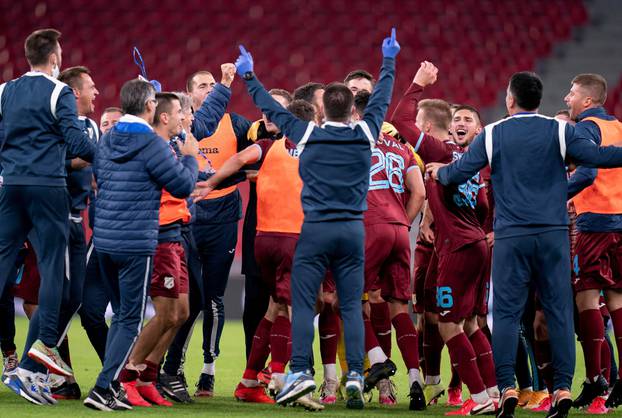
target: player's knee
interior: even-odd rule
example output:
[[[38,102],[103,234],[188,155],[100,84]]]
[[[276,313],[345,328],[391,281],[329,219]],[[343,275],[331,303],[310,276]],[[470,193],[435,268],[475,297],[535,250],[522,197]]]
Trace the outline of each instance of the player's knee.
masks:
[[[548,340],[548,331],[546,322],[543,311],[539,310],[535,313],[534,324],[534,336],[536,340],[541,341]]]
[[[369,300],[370,303],[380,303],[384,302],[384,300],[381,295],[381,291],[382,290],[378,289],[377,290],[367,291]]]

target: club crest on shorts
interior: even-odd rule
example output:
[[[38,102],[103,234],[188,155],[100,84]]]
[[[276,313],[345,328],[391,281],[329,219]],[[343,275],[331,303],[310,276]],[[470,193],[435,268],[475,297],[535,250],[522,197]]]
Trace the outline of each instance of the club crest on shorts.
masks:
[[[171,289],[174,287],[174,277],[170,276],[165,276],[164,279],[164,286],[165,288],[170,290]]]

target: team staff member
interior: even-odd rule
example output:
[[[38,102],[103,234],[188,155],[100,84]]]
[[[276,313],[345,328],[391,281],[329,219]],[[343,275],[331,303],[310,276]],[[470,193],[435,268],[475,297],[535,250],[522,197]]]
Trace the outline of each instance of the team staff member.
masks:
[[[66,187],[65,157],[67,152],[88,161],[92,160],[95,148],[81,128],[77,115],[75,95],[67,85],[56,80],[62,61],[62,51],[58,40],[61,34],[53,29],[43,29],[33,32],[25,41],[25,51],[31,70],[23,76],[0,85],[0,121],[3,126],[4,138],[1,159],[3,186],[0,191],[0,217],[3,221],[0,226],[0,271],[9,272],[13,267],[19,250],[25,241],[26,235],[33,231],[33,245],[37,255],[41,280],[39,307],[30,323],[28,338],[24,352],[53,372],[67,376],[73,375],[72,369],[60,358],[56,345],[62,331],[59,320],[64,278],[64,256],[68,240],[70,202]],[[51,403],[49,395],[42,399],[32,381],[32,371],[25,366],[12,376],[8,385],[17,394],[36,404]],[[0,290],[5,288],[7,277],[5,273],[0,280]]]
[[[622,195],[620,188],[622,169],[596,170],[579,166],[569,180],[568,191],[577,212],[577,232],[576,255],[573,263],[578,275],[574,282],[575,297],[579,314],[579,335],[584,353],[586,369],[586,379],[581,393],[574,403],[575,408],[589,405],[594,399],[607,391],[608,385],[606,378],[602,376],[601,349],[605,338],[602,315],[600,309],[600,293],[604,292],[606,304],[610,314],[619,350],[622,346],[622,276],[620,270],[622,239]],[[598,74],[579,74],[572,80],[570,92],[564,97],[572,119],[577,120],[576,127],[584,129],[590,140],[597,144],[608,145],[614,144],[622,135],[622,123],[606,113],[603,107],[607,92],[606,80]],[[622,385],[617,381],[605,407],[615,407],[622,403]]]
[[[207,189],[212,189],[224,179],[246,166],[252,165],[258,168],[257,181],[257,236],[255,242],[256,259],[262,272],[263,284],[271,293],[270,304],[257,328],[242,380],[234,392],[236,399],[248,402],[265,403],[275,403],[266,394],[258,379],[258,372],[263,368],[268,356],[272,351],[270,388],[278,391],[283,385],[284,370],[288,360],[288,344],[291,331],[289,317],[291,265],[303,218],[300,196],[302,185],[298,171],[298,151],[295,144],[281,136],[280,140],[262,139],[229,159],[214,176],[207,181]],[[313,121],[314,107],[301,99],[294,103],[296,107],[306,106],[307,111],[303,120]],[[283,97],[271,92],[272,97],[284,107]],[[264,121],[271,128],[275,126],[263,115]]]
[[[242,203],[236,184],[213,193],[205,199],[196,203],[194,222],[192,228],[202,266],[203,314],[203,347],[204,363],[197,387],[196,396],[213,396],[215,369],[215,360],[220,350],[219,346],[224,324],[224,304],[223,299],[232,263],[234,259],[238,233],[238,222],[242,215]],[[206,158],[199,158],[199,169],[203,172],[209,165],[217,170],[226,160],[251,143],[246,137],[251,122],[236,113],[223,113],[231,97],[230,87],[235,73],[234,64],[222,64],[222,81],[216,85],[213,75],[206,71],[200,71],[194,74],[188,79],[187,90],[193,99],[194,117],[192,132],[199,142],[199,149]],[[177,336],[175,344],[184,344],[192,327],[185,326]],[[213,121],[219,122],[217,129],[206,129]],[[190,316],[188,320],[194,322],[197,317]]]
[[[324,110],[328,121],[323,128],[298,120],[274,101],[254,76],[252,56],[240,46],[241,54],[236,64],[238,73],[245,77],[249,91],[255,102],[289,139],[297,143],[300,150],[300,173],[304,184],[301,197],[305,220],[297,246],[292,271],[292,356],[290,370],[283,389],[277,396],[277,402],[287,404],[316,389],[309,371],[316,297],[329,264],[335,277],[341,314],[343,318],[349,371],[346,384],[347,407],[360,409],[365,405],[362,397],[363,337],[363,324],[360,303],[362,295],[364,259],[364,230],[362,221],[369,176],[371,149],[377,138],[390,100],[394,75],[394,63],[399,47],[393,30],[392,36],[383,41],[384,60],[380,79],[365,114],[364,120],[353,126],[349,126],[353,101],[352,93],[343,84],[335,83],[327,88],[323,98]]]
[[[109,289],[114,316],[108,336],[104,364],[95,385],[83,403],[90,408],[106,411],[132,408],[116,398],[110,387],[111,382],[118,377],[141,329],[152,268],[152,258],[157,246],[159,207],[163,188],[176,197],[183,198],[190,194],[196,181],[198,172],[196,141],[187,140],[181,150],[185,157],[178,161],[162,138],[155,134],[151,126],[157,105],[154,88],[150,83],[139,80],[132,80],[125,83],[120,92],[122,108],[125,114],[110,132],[103,137],[99,144],[94,167],[97,180],[98,197],[96,201],[96,208],[93,240],[98,252],[101,274]]]
[[[512,416],[519,397],[514,387],[515,358],[517,350],[518,327],[532,279],[535,283],[545,312],[552,345],[553,367],[555,371],[553,400],[548,416],[565,417],[572,404],[570,391],[575,363],[572,294],[570,282],[570,253],[568,231],[566,165],[566,154],[585,166],[613,167],[622,166],[622,148],[614,147],[600,148],[587,138],[584,129],[573,127],[564,122],[538,115],[537,111],[542,97],[542,82],[535,73],[522,72],[512,75],[507,91],[506,106],[510,117],[485,127],[484,132],[478,135],[461,159],[444,168],[439,164],[430,164],[428,168],[432,176],[444,185],[463,183],[489,164],[495,195],[496,210],[494,227],[495,237],[495,256],[493,260],[493,344],[497,381],[502,394],[497,415],[502,418]]]

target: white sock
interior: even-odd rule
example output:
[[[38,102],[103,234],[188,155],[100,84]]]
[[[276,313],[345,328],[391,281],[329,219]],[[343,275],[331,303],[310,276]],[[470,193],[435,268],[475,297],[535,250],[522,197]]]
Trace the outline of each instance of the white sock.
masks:
[[[386,361],[388,358],[381,348],[377,346],[368,351],[368,357],[371,365],[372,365]]]
[[[415,369],[413,368],[408,370],[409,387],[410,386],[416,381],[421,385],[422,381],[420,371],[419,369]],[[440,381],[440,376],[439,379],[439,383]]]
[[[478,404],[483,404],[489,401],[490,399],[489,395],[488,395],[487,391],[483,391],[481,392],[476,394],[472,394],[471,396],[472,400]]]
[[[495,386],[486,389],[486,391],[491,399],[496,399],[500,398],[500,393],[498,388],[495,384]]]
[[[246,387],[250,388],[253,387],[257,387],[259,384],[258,380],[246,379],[242,378],[244,379],[241,379],[241,383]]]
[[[215,375],[215,362],[211,362],[213,363],[204,363],[203,368],[201,372],[203,374]]]
[[[335,380],[337,380],[337,375],[336,364],[332,363],[334,364],[325,364],[323,365],[324,373],[324,380],[330,379]]]
[[[441,380],[441,376],[439,375],[434,376],[428,375],[426,375],[425,378],[425,384],[428,385],[435,385],[440,384]]]

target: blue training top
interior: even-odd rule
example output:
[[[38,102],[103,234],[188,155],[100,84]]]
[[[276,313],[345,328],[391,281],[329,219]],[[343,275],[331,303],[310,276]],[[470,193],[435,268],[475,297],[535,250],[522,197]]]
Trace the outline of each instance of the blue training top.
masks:
[[[494,230],[496,239],[532,234],[550,230],[567,228],[568,220],[566,206],[568,190],[565,159],[567,155],[583,166],[609,168],[622,166],[622,147],[599,147],[587,137],[584,131],[562,121],[529,112],[517,114],[487,126],[475,139],[461,159],[438,171],[439,181],[443,184],[462,184],[490,163],[495,209]]]
[[[7,185],[66,186],[66,175],[65,162],[67,152],[91,163],[95,152],[95,145],[89,141],[88,135],[84,132],[78,119],[75,96],[67,85],[41,72],[31,71],[19,78],[0,85],[0,121],[3,125],[4,137],[2,144],[1,160],[3,183]]]
[[[368,189],[371,158],[371,149],[375,144],[391,99],[394,78],[395,58],[384,58],[379,80],[374,89],[362,121],[352,124],[328,122],[319,127],[314,122],[303,122],[295,117],[272,98],[259,81],[255,78],[246,81],[248,89],[255,103],[266,115],[268,119],[277,125],[286,137],[297,144],[300,154],[299,172],[303,183],[301,198],[305,222],[317,222],[339,220],[363,220],[363,213],[367,208],[366,198]]]

